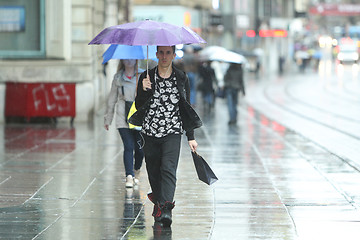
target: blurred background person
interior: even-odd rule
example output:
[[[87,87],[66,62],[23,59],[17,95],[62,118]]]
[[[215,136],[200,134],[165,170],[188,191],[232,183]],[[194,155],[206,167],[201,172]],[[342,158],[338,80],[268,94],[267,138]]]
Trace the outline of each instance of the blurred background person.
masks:
[[[215,90],[214,85],[217,85],[216,75],[214,70],[211,66],[211,61],[204,61],[199,65],[198,69],[199,79],[199,83],[197,87],[200,92],[201,92],[203,101],[203,109],[206,114],[210,113],[213,107],[214,107],[215,95]]]
[[[295,55],[296,61],[297,64],[301,73],[304,73],[307,67],[310,57],[305,46],[304,45],[301,49],[301,50],[296,51]]]
[[[245,88],[243,78],[243,71],[242,64],[233,63],[232,62],[224,76],[224,81],[225,95],[227,100],[227,104],[229,113],[229,120],[228,125],[232,125],[236,124],[237,120],[237,116],[238,112],[237,113],[238,97],[238,92],[241,91],[244,97],[245,95]]]
[[[131,188],[139,182],[139,175],[143,160],[144,155],[141,146],[141,137],[139,131],[129,128],[127,121],[127,117],[130,106],[135,99],[137,81],[138,79],[138,73],[137,60],[131,59],[127,59],[123,60],[120,60],[118,66],[117,71],[113,79],[111,89],[108,97],[104,119],[104,126],[107,131],[112,122],[115,111],[116,113],[116,127],[118,130],[122,140],[124,149],[123,158],[125,169],[126,182],[125,185],[127,188]]]
[[[191,46],[187,46],[185,49],[183,60],[184,66],[184,70],[187,74],[189,79],[190,89],[190,103],[193,107],[196,105],[197,89],[197,75],[196,77],[197,63],[194,54],[194,50]]]

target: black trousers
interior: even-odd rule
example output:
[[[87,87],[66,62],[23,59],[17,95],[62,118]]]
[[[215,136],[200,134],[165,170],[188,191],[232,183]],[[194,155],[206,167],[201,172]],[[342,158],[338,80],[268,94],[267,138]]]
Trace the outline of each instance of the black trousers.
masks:
[[[149,182],[153,193],[154,202],[158,202],[163,205],[166,201],[173,202],[175,192],[176,184],[176,173],[178,165],[180,152],[181,142],[181,135],[177,134],[173,134],[162,138],[148,137],[150,136],[144,136],[145,143],[143,148],[145,156],[146,167],[148,175]]]

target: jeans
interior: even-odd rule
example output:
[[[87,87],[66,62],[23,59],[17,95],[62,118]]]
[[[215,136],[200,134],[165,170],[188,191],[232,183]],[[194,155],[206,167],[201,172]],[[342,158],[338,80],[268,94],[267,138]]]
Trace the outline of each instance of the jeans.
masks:
[[[237,118],[237,114],[238,96],[238,91],[237,89],[229,88],[225,88],[225,92],[227,100],[227,104],[229,113],[229,121],[232,122],[236,122]]]
[[[195,73],[191,72],[188,72],[187,74],[189,79],[190,89],[190,104],[195,105],[196,103],[196,90],[197,92],[196,85],[196,77]]]
[[[133,130],[126,128],[119,128],[118,130],[120,135],[123,142],[124,148],[123,158],[125,169],[126,176],[130,175],[134,176],[134,169],[137,170],[141,168],[144,155],[143,151],[141,148],[142,143],[141,138],[140,132],[135,130]],[[135,162],[134,164],[134,160],[135,158]]]
[[[153,195],[154,203],[158,202],[163,205],[166,201],[173,202],[175,192],[176,184],[176,173],[179,159],[181,143],[181,135],[177,134],[172,134],[161,138],[159,138],[144,136],[145,142],[144,149],[146,165],[149,180]]]

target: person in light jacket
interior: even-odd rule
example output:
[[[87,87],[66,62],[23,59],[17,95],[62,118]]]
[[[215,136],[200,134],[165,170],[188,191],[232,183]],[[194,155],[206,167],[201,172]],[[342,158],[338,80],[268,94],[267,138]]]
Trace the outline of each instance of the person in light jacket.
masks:
[[[143,160],[144,155],[141,146],[141,137],[139,131],[133,129],[129,129],[129,126],[127,122],[127,107],[134,101],[136,92],[136,86],[138,77],[137,60],[131,59],[119,60],[118,70],[113,79],[111,89],[108,97],[106,111],[104,118],[104,126],[107,131],[112,122],[114,114],[116,113],[116,127],[121,137],[124,147],[123,158],[125,169],[126,182],[125,185],[127,188],[131,188],[139,182],[139,175]]]
[[[172,220],[172,210],[176,204],[173,200],[176,186],[176,174],[179,158],[181,142],[181,136],[185,130],[189,146],[192,152],[196,151],[197,145],[194,135],[194,129],[200,127],[202,123],[199,117],[190,104],[190,91],[189,80],[186,73],[173,66],[172,62],[175,57],[175,46],[158,46],[156,55],[158,59],[158,65],[154,68],[141,74],[138,84],[135,102],[137,110],[128,121],[135,125],[142,126],[141,132],[144,138],[144,148],[146,167],[152,192],[148,194],[149,199],[154,203],[153,216],[155,221],[161,224],[165,227],[170,227]]]

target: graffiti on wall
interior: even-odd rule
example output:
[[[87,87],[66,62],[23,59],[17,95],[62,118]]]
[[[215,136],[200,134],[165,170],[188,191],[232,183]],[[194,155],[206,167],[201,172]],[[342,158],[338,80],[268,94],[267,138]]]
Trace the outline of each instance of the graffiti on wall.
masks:
[[[5,112],[5,117],[16,116],[21,116],[29,118],[32,117],[55,117],[66,116],[75,117],[76,113],[75,97],[75,83],[17,83],[10,82],[6,83]]]
[[[37,87],[33,88],[32,93],[34,101],[34,106],[36,111],[40,110],[40,108],[45,106],[47,110],[48,111],[52,111],[56,109],[59,112],[69,111],[71,108],[71,98],[70,94],[66,89],[64,85],[64,84],[53,85],[45,87],[44,83],[37,86]]]

